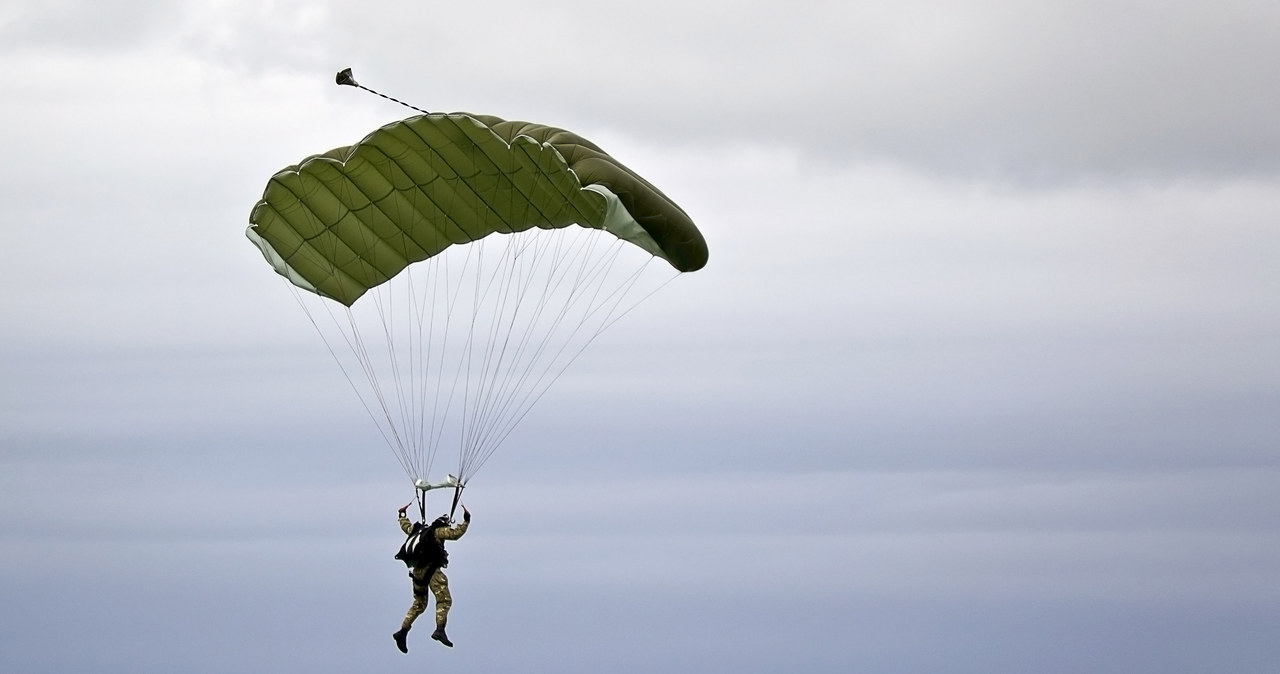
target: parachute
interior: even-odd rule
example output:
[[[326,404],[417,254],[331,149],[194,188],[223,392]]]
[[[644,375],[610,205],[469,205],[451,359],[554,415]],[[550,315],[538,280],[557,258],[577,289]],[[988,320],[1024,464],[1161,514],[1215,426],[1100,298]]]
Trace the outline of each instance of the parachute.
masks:
[[[640,301],[681,273],[702,269],[709,257],[705,240],[686,213],[659,190],[586,139],[558,128],[467,113],[429,113],[386,124],[355,144],[310,157],[273,175],[250,215],[247,236],[277,273],[285,278],[408,476],[425,493],[426,478],[441,448],[455,448],[459,462],[446,482],[461,489],[586,346]],[[667,278],[656,285],[645,284],[658,260]]]

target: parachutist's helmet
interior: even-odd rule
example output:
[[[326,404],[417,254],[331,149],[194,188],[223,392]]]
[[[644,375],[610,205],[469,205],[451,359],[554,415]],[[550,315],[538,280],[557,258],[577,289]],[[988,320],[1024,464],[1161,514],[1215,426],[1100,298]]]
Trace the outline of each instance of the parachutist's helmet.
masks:
[[[446,527],[450,525],[450,520],[448,515],[442,515],[432,522],[431,526],[438,527]]]

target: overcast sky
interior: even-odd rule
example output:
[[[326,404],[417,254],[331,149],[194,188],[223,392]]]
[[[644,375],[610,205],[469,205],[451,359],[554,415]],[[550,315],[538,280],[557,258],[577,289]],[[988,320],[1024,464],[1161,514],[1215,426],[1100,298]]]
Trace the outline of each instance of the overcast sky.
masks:
[[[0,227],[0,660],[2,672],[530,671],[535,672],[1272,672],[1280,658],[1280,91],[1280,3],[1256,1],[675,2],[386,2],[7,0],[0,9],[0,51],[7,66],[0,102]],[[348,144],[409,111],[332,81],[345,66],[364,84],[430,110],[463,110],[560,126],[589,137],[677,200],[708,238],[710,264],[675,281],[594,344],[471,483],[472,532],[451,546],[451,651],[413,632],[407,657],[390,641],[411,599],[393,514],[413,491],[284,285],[243,235],[249,211],[274,172],[309,154]]]

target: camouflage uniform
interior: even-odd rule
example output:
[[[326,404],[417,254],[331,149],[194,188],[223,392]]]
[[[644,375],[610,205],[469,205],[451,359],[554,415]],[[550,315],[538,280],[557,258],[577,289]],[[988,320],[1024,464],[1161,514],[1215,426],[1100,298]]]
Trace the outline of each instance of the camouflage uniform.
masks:
[[[428,579],[425,574],[432,569],[428,568],[411,568],[410,575],[412,582],[414,599],[402,624],[402,630],[407,631],[418,616],[425,612],[428,601],[428,591],[434,596],[436,604],[435,621],[438,629],[444,627],[452,602],[447,578],[441,569],[437,568]],[[435,529],[434,534],[437,541],[456,540],[466,532],[469,522],[465,521],[452,527],[442,527]],[[399,523],[406,536],[413,532],[413,524],[402,511],[399,515]]]

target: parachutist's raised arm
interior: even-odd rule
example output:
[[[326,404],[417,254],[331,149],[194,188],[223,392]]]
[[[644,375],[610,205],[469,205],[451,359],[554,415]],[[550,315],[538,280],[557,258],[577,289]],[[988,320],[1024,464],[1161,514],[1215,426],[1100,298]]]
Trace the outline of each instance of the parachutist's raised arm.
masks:
[[[447,540],[456,540],[462,537],[469,527],[469,518],[464,518],[463,522],[454,526],[442,527],[435,529],[435,535],[437,539],[442,541]]]

